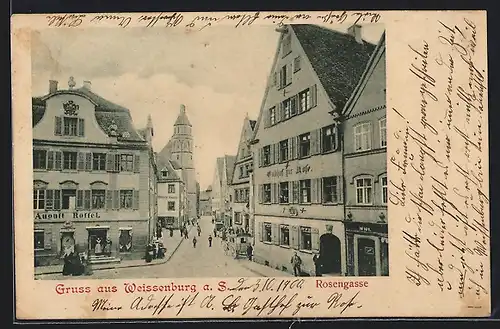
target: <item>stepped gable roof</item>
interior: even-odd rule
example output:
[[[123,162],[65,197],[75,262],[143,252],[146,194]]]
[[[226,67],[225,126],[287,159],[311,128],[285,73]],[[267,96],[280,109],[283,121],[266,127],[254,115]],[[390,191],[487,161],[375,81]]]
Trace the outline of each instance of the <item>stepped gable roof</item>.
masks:
[[[369,59],[376,46],[365,41],[361,44],[356,41],[354,36],[314,25],[306,24],[290,24],[293,30],[322,85],[331,100],[338,109],[342,109],[356,87]]]
[[[59,90],[41,97],[32,97],[32,123],[33,127],[41,120],[45,112],[46,102],[47,99],[55,95],[62,94],[72,94],[86,98],[95,104],[95,117],[100,127],[108,134],[110,125],[114,122],[117,127],[117,131],[119,135],[118,140],[123,141],[128,141],[132,142],[139,141],[144,141],[144,139],[138,131],[134,128],[130,112],[127,108],[107,100],[88,89],[84,87],[67,90]]]

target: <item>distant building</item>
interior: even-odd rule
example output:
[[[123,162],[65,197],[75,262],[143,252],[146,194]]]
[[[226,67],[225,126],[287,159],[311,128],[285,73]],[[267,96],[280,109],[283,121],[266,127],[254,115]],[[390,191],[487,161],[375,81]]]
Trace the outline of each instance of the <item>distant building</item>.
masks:
[[[64,253],[71,250],[89,253],[92,259],[112,262],[124,258],[139,258],[143,256],[146,244],[151,240],[156,224],[156,170],[150,142],[153,135],[152,123],[140,133],[134,128],[129,110],[103,98],[92,91],[90,82],[86,81],[82,88],[75,88],[74,78],[70,78],[68,89],[59,90],[57,81],[49,81],[49,92],[45,97],[32,97],[33,131],[33,199],[35,264],[44,265],[60,262]]]
[[[278,29],[281,34],[275,58],[255,130],[252,150],[255,158],[253,181],[256,202],[254,211],[256,236],[254,251],[254,260],[292,273],[290,260],[295,251],[302,258],[302,271],[314,275],[313,255],[318,255],[325,275],[347,275],[347,266],[344,222],[344,206],[341,131],[336,120],[354,90],[375,47],[362,40],[358,28],[351,34],[344,34],[320,26],[293,24]]]
[[[164,161],[173,160],[182,168],[182,175],[181,179],[184,181],[187,195],[185,207],[186,207],[186,217],[190,219],[197,217],[197,200],[196,173],[193,160],[194,146],[192,130],[192,126],[187,116],[185,106],[181,105],[179,114],[174,124],[174,132],[172,137],[162,150],[158,154],[158,158]]]
[[[183,205],[185,200],[185,187],[184,183],[180,177],[182,174],[182,170],[180,169],[175,170],[171,160],[167,161],[159,158],[157,159],[158,177],[158,220],[161,226],[161,227],[168,228],[178,229],[182,226],[184,217],[184,209]]]
[[[217,158],[212,185],[212,210],[217,221],[222,222],[227,226],[232,226],[231,207],[232,200],[231,189],[231,178],[233,173],[236,156],[226,155],[225,156]]]
[[[253,136],[253,132],[256,122],[255,120],[250,120],[247,115],[243,122],[238,148],[235,165],[231,179],[231,188],[232,200],[231,204],[232,222],[234,228],[242,230],[247,233],[251,232],[250,211],[250,174],[253,169],[253,160],[250,142]]]
[[[205,191],[201,191],[200,194],[200,215],[203,216],[211,216],[212,214],[212,187],[209,185],[207,189]]]
[[[343,116],[344,138],[344,172],[346,183],[346,220],[345,224],[347,243],[348,263],[348,274],[356,276],[380,276],[389,274],[388,255],[388,228],[387,207],[388,195],[387,158],[386,85],[385,37],[384,33],[368,64],[359,84],[347,103]]]

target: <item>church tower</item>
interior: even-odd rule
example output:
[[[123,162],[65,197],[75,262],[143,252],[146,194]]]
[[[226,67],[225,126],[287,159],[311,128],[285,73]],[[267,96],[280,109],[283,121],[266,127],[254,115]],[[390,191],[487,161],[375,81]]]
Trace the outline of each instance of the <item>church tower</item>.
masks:
[[[187,116],[185,105],[180,105],[180,112],[174,124],[174,133],[168,144],[170,156],[169,155],[170,160],[177,162],[182,169],[183,177],[187,192],[187,214],[189,218],[197,217],[197,202],[196,179],[196,175],[193,158],[193,152],[194,146],[192,132],[192,126]]]

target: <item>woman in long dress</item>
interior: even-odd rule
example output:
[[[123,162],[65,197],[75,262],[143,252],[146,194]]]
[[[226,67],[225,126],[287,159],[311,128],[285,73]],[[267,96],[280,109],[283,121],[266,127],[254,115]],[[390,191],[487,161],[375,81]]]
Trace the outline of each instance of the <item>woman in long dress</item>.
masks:
[[[100,238],[97,238],[96,241],[95,249],[94,250],[96,255],[102,253],[102,249],[101,240]]]

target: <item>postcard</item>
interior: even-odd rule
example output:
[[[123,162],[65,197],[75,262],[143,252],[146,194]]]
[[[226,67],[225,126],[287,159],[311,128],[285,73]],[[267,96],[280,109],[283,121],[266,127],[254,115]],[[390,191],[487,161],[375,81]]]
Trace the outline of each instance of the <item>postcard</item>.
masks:
[[[484,317],[490,314],[490,267],[486,11],[391,11],[257,12],[204,13],[186,12],[13,15],[12,22],[14,221],[16,319],[23,320],[92,319],[183,319],[425,317]]]

